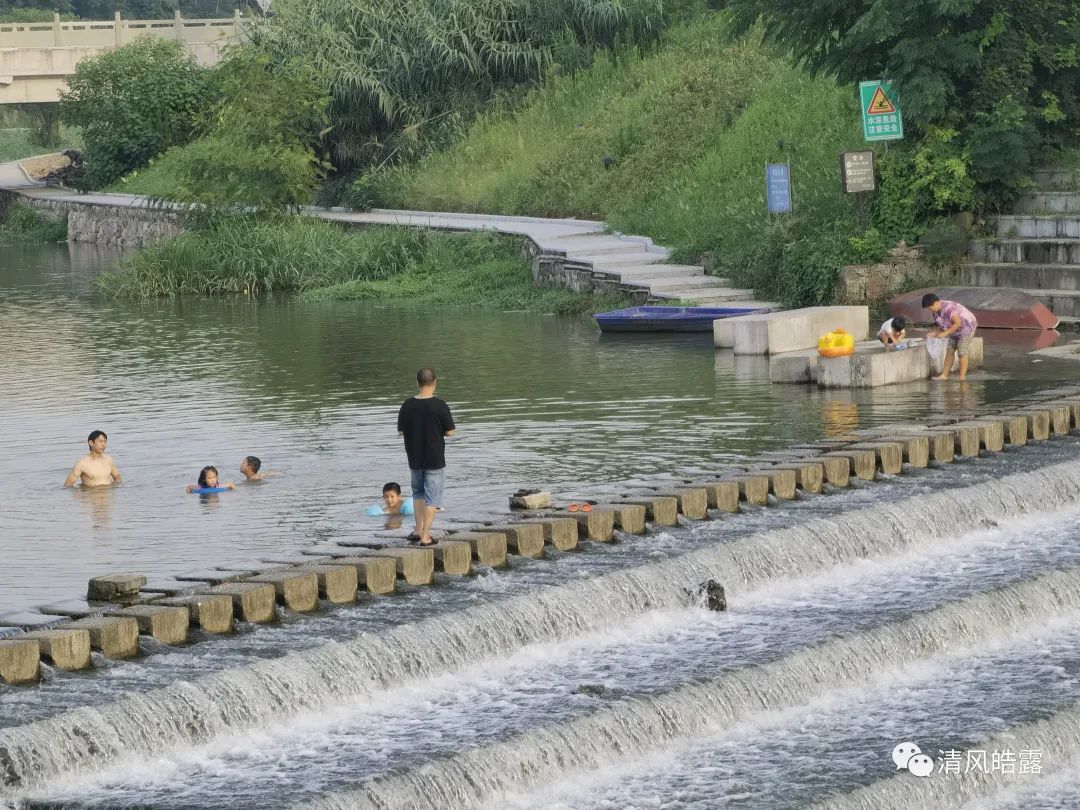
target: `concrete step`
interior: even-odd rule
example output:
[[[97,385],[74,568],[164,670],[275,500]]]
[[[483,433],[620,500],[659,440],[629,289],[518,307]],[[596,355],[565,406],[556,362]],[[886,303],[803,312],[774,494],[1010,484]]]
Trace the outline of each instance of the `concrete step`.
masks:
[[[586,255],[604,255],[628,253],[642,253],[647,251],[651,243],[619,237],[586,235],[545,240],[541,243],[544,250],[556,250],[563,253],[568,257],[574,257]]]
[[[1080,265],[1046,264],[991,263],[972,263],[962,267],[962,277],[964,285],[982,287],[1051,289],[1066,290],[1080,290]]]
[[[700,306],[752,300],[754,291],[746,289],[720,288],[709,288],[703,289],[687,288],[679,289],[675,288],[654,292],[651,297],[661,300],[684,300]]]
[[[1032,239],[1021,239],[980,240],[971,243],[968,252],[968,259],[975,263],[1021,263],[1044,264],[1080,264],[1080,239],[1060,238],[1048,238]]]
[[[1080,238],[1080,213],[1076,214],[1028,215],[1005,215],[993,216],[986,218],[994,227],[999,238],[1006,239],[1024,238],[1029,239],[1037,239]]]
[[[608,272],[607,267],[628,267],[634,265],[662,264],[668,257],[669,251],[654,246],[643,252],[637,252],[625,254],[600,254],[578,255],[573,256],[575,261],[590,264],[595,270]]]
[[[692,289],[728,289],[729,280],[710,276],[699,275],[697,276],[656,277],[635,277],[623,278],[620,286],[626,288],[649,289],[655,292],[664,291],[671,289],[687,290]]]
[[[1080,290],[1048,289],[1024,289],[1023,291],[1042,301],[1057,317],[1080,317]]]
[[[1054,190],[1067,191],[1080,190],[1080,171],[1060,168],[1049,167],[1033,171],[1033,179],[1041,190]]]
[[[651,277],[655,278],[700,276],[704,275],[704,269],[699,266],[655,264],[648,265],[604,267],[598,270],[594,267],[594,274],[599,273],[605,276],[614,277],[627,280],[632,279]]]
[[[1021,195],[1016,201],[1013,207],[1014,214],[1031,214],[1035,213],[1044,214],[1049,212],[1060,213],[1080,213],[1080,192],[1054,191],[1041,191],[1034,193]]]

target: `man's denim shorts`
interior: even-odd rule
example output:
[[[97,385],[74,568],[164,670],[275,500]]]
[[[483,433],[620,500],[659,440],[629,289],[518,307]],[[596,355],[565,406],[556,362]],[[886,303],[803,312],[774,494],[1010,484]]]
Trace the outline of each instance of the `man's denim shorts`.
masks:
[[[443,507],[443,493],[446,479],[445,468],[434,470],[411,470],[411,486],[414,499],[423,499],[428,506]]]

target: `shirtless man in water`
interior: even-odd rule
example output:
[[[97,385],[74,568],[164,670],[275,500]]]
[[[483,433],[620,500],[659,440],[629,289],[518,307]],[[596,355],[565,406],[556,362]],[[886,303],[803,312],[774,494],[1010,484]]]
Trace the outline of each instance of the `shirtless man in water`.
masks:
[[[121,477],[111,456],[105,455],[105,451],[108,437],[105,433],[99,430],[95,430],[89,434],[88,441],[89,453],[78,461],[64,483],[64,487],[72,487],[80,480],[84,487],[102,486],[121,482]]]

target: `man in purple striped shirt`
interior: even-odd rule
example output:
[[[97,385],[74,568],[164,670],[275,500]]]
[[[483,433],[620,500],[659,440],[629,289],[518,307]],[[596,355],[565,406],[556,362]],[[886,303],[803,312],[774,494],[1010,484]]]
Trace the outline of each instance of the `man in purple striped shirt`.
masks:
[[[954,353],[959,356],[959,380],[966,380],[969,360],[968,356],[973,337],[977,327],[977,322],[974,316],[967,308],[955,301],[941,300],[934,293],[927,293],[922,300],[922,306],[932,313],[936,326],[927,336],[948,339],[948,347],[942,373],[932,378],[936,380],[948,379],[953,365]]]

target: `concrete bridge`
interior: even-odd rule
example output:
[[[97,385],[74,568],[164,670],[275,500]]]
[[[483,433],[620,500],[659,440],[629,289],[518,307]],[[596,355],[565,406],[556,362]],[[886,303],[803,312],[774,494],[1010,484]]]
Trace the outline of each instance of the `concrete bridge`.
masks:
[[[149,35],[183,42],[199,63],[207,67],[219,61],[224,46],[244,38],[250,21],[236,9],[232,17],[207,19],[184,19],[178,11],[172,20],[124,20],[118,12],[112,20],[62,21],[57,13],[51,22],[0,24],[0,104],[56,102],[78,63],[83,60],[132,41],[140,36]]]

